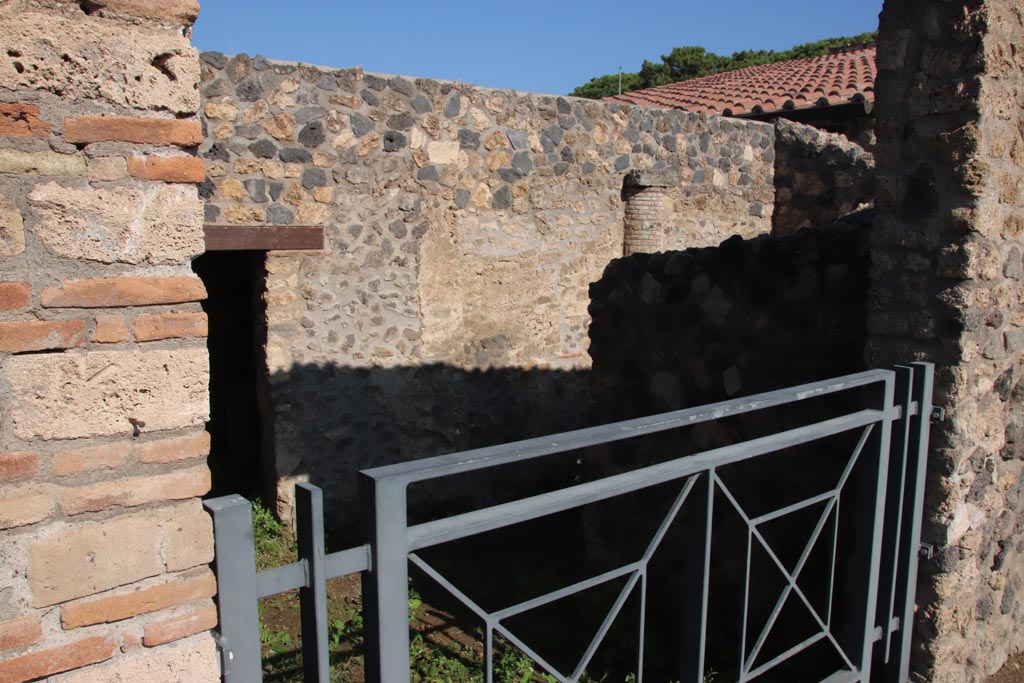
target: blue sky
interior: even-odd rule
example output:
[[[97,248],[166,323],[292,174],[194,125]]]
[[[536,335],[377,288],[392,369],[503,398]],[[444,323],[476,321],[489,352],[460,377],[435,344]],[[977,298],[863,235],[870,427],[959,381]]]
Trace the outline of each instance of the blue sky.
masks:
[[[593,77],[619,70],[636,71],[644,59],[655,60],[675,46],[698,45],[723,55],[742,49],[785,49],[799,43],[874,30],[883,0],[636,0],[632,3],[621,0],[520,0],[513,2],[450,0],[443,2],[376,2],[344,0],[205,0],[194,33],[194,44],[202,50],[256,54],[271,58],[335,67],[363,66],[367,71],[461,81],[478,85],[563,95]]]

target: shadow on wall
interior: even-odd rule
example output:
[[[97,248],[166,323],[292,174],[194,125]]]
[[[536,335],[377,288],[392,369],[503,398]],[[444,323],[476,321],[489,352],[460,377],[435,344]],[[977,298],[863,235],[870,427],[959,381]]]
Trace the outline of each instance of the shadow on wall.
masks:
[[[595,370],[561,371],[513,368],[470,371],[447,365],[363,368],[303,363],[270,377],[272,439],[280,511],[288,511],[295,480],[308,480],[324,489],[331,550],[355,544],[359,469],[563,432],[604,422],[669,411],[861,370],[868,260],[865,238],[870,214],[825,229],[803,231],[792,237],[728,241],[718,248],[635,256],[613,262],[591,289],[591,350]],[[507,530],[425,551],[428,560],[480,602],[506,605],[620,566],[643,550],[680,488],[676,481]],[[810,410],[804,405],[574,452],[413,486],[408,497],[412,524],[540,493],[831,416],[849,408],[846,395]],[[718,472],[745,509],[756,515],[808,497],[837,480],[858,435],[845,435]],[[746,523],[721,500],[713,546],[709,663],[727,680],[733,675],[734,645],[739,639],[740,590],[746,579]],[[676,598],[693,592],[685,569],[687,535],[697,529],[699,516],[684,509],[652,571],[651,642],[654,651],[671,652],[682,636]],[[558,643],[552,661],[581,646],[568,624],[591,624],[579,632],[593,634],[613,596],[595,595],[563,612],[544,612],[520,627],[539,643]],[[769,561],[759,556],[759,571],[750,584],[754,612],[767,621],[782,580]],[[779,525],[774,547],[788,558],[800,553],[817,520],[796,516]],[[808,574],[851,584],[856,563],[849,559],[833,573],[829,554],[815,546]],[[768,642],[779,651],[786,650],[789,636],[813,629],[805,613],[783,614],[779,618],[780,639]],[[834,653],[821,652],[799,662],[803,670],[780,669],[765,680],[801,680],[807,666],[835,671]],[[854,538],[861,509],[854,498],[834,525],[838,537]],[[602,671],[629,673],[634,653],[615,647]],[[616,642],[630,643],[640,608],[632,596]],[[650,662],[663,681],[678,677],[671,662]],[[855,622],[850,608],[836,607],[838,629]],[[502,357],[501,340],[493,340],[481,360]],[[820,598],[828,588],[823,580],[804,585]]]
[[[269,377],[273,457],[279,513],[289,514],[294,483],[305,479],[325,489],[329,520],[342,536],[354,537],[358,470],[366,468],[498,444],[697,405],[863,370],[864,324],[868,259],[865,239],[870,213],[837,225],[784,238],[732,239],[717,248],[637,256],[613,262],[591,290],[591,350],[595,369],[570,371],[508,368],[469,371],[441,364],[414,367],[372,368],[303,364]],[[529,487],[545,488],[556,477],[584,477],[571,454],[561,462],[536,464],[537,476],[496,477],[495,481],[425,487],[432,508],[442,512],[522,496]]]
[[[591,289],[590,353],[592,362],[595,419],[606,421],[628,419],[818,380],[864,369],[869,258],[867,236],[874,213],[864,210],[828,227],[804,230],[789,237],[764,236],[750,240],[732,238],[713,248],[654,254],[640,254],[613,262]]]
[[[308,445],[320,458],[299,461],[290,476],[304,478],[325,489],[330,551],[356,544],[357,470],[587,426],[585,394],[590,372],[501,369],[470,372],[447,366],[373,368],[301,365],[272,379],[303,411],[277,415],[279,424],[297,425],[288,442]],[[480,605],[497,610],[634,562],[650,541],[684,483],[674,481],[520,525],[422,551],[421,556]],[[565,487],[728,442],[783,428],[790,422],[805,423],[818,414],[791,409],[771,411],[764,420],[731,419],[716,423],[717,431],[685,429],[414,485],[409,495],[410,523],[414,524]],[[718,471],[745,509],[756,515],[809,497],[838,479],[846,458],[857,435],[844,434],[834,439]],[[715,530],[709,656],[710,665],[729,681],[742,606],[738,601],[745,578],[746,525],[721,499],[715,513],[721,528]],[[684,549],[702,529],[692,501],[672,526],[650,572],[649,652],[676,653],[681,637],[683,597],[693,592]],[[512,628],[564,670],[586,646],[622,585],[621,581],[516,619]],[[612,672],[608,680],[622,680],[634,664],[639,611],[638,592],[634,592],[592,671]],[[770,562],[760,556],[750,587],[753,613],[766,620],[782,587]],[[772,546],[790,561],[810,535],[816,519],[797,516],[779,529]],[[812,630],[805,614],[782,614],[771,646],[784,650],[785,638]],[[846,563],[832,574],[825,546],[817,547],[808,564],[808,575],[851,581]],[[647,662],[657,681],[678,679],[675,656]],[[417,584],[435,607],[459,614],[454,603],[425,581]],[[862,508],[851,503],[837,533],[849,539]],[[800,661],[804,668],[837,666],[827,651]],[[786,668],[764,678],[771,683],[803,679]],[[841,604],[834,614],[844,639],[850,618]],[[828,587],[804,579],[804,588],[816,596]],[[604,396],[613,403],[622,397]]]
[[[448,365],[361,368],[331,365],[300,364],[270,377],[273,433],[273,453],[278,479],[278,511],[288,511],[295,480],[308,480],[324,489],[328,520],[340,538],[355,537],[358,470],[567,431],[589,426],[589,372],[507,368],[469,371]],[[515,486],[500,477],[485,485],[480,477],[460,477],[458,482],[431,486],[428,514],[446,513],[471,505],[510,499],[551,480],[550,475],[530,476],[517,471]],[[562,463],[547,463],[534,467],[548,473],[560,468]]]

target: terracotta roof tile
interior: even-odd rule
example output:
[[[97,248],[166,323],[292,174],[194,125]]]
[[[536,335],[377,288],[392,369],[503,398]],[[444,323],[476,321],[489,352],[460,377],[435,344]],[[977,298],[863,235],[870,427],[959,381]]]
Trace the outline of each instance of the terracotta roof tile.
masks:
[[[801,109],[852,102],[874,102],[874,81],[876,76],[875,47],[871,46],[842,51],[822,56],[750,67],[603,98],[607,101],[714,114],[737,115],[752,113],[768,113],[781,110]]]

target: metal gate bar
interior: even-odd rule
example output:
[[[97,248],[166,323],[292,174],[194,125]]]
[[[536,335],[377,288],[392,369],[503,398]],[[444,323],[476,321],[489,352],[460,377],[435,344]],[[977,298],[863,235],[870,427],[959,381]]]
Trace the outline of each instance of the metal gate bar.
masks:
[[[921,534],[926,465],[929,442],[929,433],[933,412],[934,367],[930,364],[918,363],[895,368],[897,394],[904,397],[909,408],[894,427],[896,436],[890,461],[890,474],[899,484],[889,492],[886,511],[887,525],[883,548],[889,551],[888,560],[881,565],[885,585],[889,587],[887,605],[879,604],[880,615],[878,620],[883,626],[884,653],[874,667],[873,678],[879,683],[904,683],[909,680],[910,655],[916,592],[916,580],[921,549]]]
[[[814,643],[829,639],[849,666],[824,679],[828,683],[851,682],[902,683],[907,680],[910,637],[933,375],[931,364],[917,364],[892,371],[877,370],[662,415],[368,470],[360,473],[360,507],[364,545],[329,555],[324,552],[322,497],[317,487],[299,483],[296,497],[299,561],[283,567],[255,572],[251,505],[238,495],[206,501],[214,519],[220,625],[218,634],[225,683],[262,681],[257,599],[300,588],[304,681],[328,682],[326,581],[347,574],[362,573],[367,683],[407,683],[409,679],[408,562],[416,564],[486,621],[486,680],[490,683],[494,632],[519,647],[561,681],[577,681],[627,597],[637,588],[646,606],[646,564],[681,505],[690,499],[695,524],[704,532],[687,534],[687,582],[702,589],[684,597],[685,622],[680,667],[684,682],[699,683],[704,675],[714,498],[717,493],[731,500],[749,526],[749,543],[760,543],[790,582],[749,657],[745,636],[741,648],[741,680],[751,680]],[[862,496],[874,503],[874,516],[858,530],[860,547],[871,549],[856,556],[862,580],[856,588],[858,619],[864,629],[848,654],[830,634],[831,591],[827,616],[817,615],[795,581],[832,508],[823,515],[798,567],[791,576],[758,530],[759,525],[825,500],[837,511],[846,475],[837,489],[753,518],[745,513],[716,473],[718,468],[856,429],[864,431],[846,473],[863,452],[873,465],[862,484]],[[487,614],[414,551],[674,481],[683,483],[675,504],[653,538],[642,561]],[[855,389],[868,392],[864,408],[838,417],[527,498],[408,527],[406,491],[409,484],[670,430]],[[559,672],[501,624],[501,620],[610,579],[611,574],[630,578],[580,663],[570,672]],[[765,663],[754,664],[775,618],[791,592],[808,605],[822,632]],[[644,619],[640,620],[638,680],[642,681]],[[882,554],[883,539],[898,550]],[[833,570],[837,543],[833,537]]]

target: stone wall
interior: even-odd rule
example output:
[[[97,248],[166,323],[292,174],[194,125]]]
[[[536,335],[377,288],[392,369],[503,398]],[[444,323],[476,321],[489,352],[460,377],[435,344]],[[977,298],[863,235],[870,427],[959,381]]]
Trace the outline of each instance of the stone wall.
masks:
[[[319,253],[270,253],[267,263],[268,366],[280,513],[287,517],[295,478],[307,478],[326,488],[329,500],[350,503],[358,468],[581,426],[587,419],[586,399],[587,289],[609,261],[623,254],[627,174],[672,179],[648,208],[662,248],[714,244],[735,233],[750,236],[769,231],[772,199],[773,134],[770,125],[473,87],[463,84],[384,76],[209,53],[203,55],[202,96],[207,139],[200,150],[208,162],[206,221],[227,225],[322,225],[326,247]]]
[[[865,339],[865,296],[868,279],[867,230],[872,219],[867,213],[826,228],[806,230],[789,237],[764,236],[745,241],[736,236],[716,248],[633,256],[613,262],[591,289],[591,355],[593,359],[594,408],[599,422],[634,418],[709,403],[863,370],[862,351]]]
[[[977,681],[999,668],[1009,655],[1024,650],[1024,504],[1021,423],[1024,335],[1024,306],[1020,297],[1024,243],[1024,194],[1020,180],[1024,163],[1024,57],[1018,47],[1024,38],[1024,11],[1016,0],[993,0],[943,4],[916,0],[887,1],[881,16],[877,85],[879,213],[872,241],[873,264],[868,359],[873,366],[924,358],[938,363],[936,404],[947,407],[947,420],[933,428],[933,452],[930,460],[924,541],[935,545],[936,557],[921,564],[919,631],[914,664],[918,678],[939,683]]]
[[[862,147],[841,135],[831,133],[809,126],[780,118],[775,121],[775,204],[772,222],[773,234],[788,235],[804,228],[828,224],[858,209],[873,206],[875,193],[875,164],[873,155]]]
[[[199,305],[205,290],[188,265],[203,250],[202,205],[194,184],[203,179],[203,162],[193,155],[203,135],[197,118],[199,63],[188,37],[199,7],[193,1],[97,0],[89,2],[12,0],[0,7],[0,284],[0,680],[16,682],[44,678],[53,682],[218,680],[219,666],[210,630],[215,624],[211,523],[198,498],[208,490],[207,387],[206,322]]]

